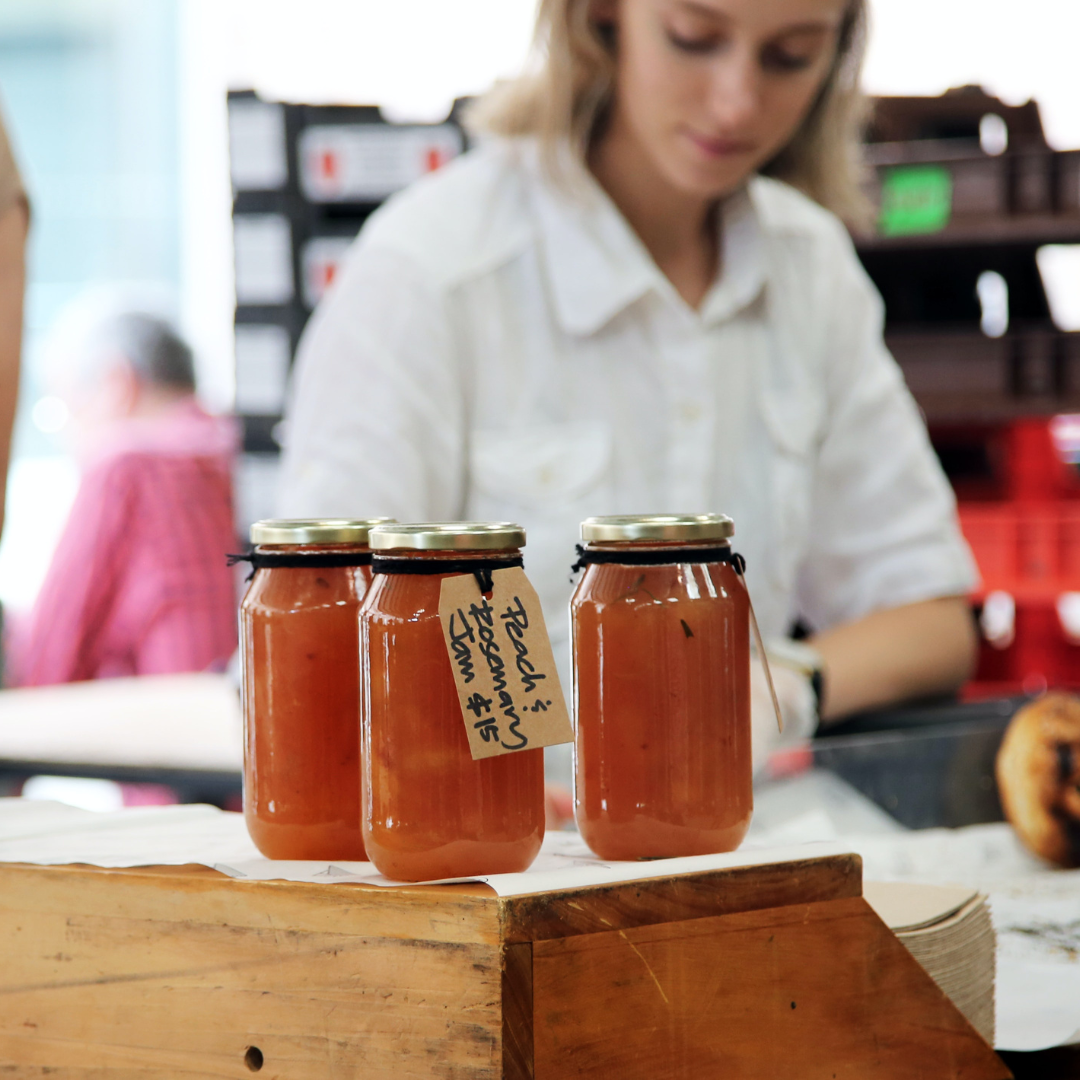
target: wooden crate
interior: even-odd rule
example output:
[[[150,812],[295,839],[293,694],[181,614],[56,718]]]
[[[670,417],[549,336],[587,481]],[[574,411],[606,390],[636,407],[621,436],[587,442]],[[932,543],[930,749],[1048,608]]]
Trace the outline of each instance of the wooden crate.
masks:
[[[953,1078],[999,1080],[1010,1072],[862,899],[860,859],[847,855],[502,899],[483,884],[400,888],[236,881],[200,867],[118,871],[83,867],[0,866],[0,1075],[126,1080],[167,1077],[378,1078],[657,1078]]]

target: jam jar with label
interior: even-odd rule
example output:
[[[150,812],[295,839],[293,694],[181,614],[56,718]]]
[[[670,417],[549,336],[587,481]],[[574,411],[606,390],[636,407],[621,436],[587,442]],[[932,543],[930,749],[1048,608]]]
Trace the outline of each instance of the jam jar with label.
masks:
[[[365,860],[360,821],[359,703],[360,689],[358,609],[370,583],[369,530],[388,518],[365,520],[267,520],[251,526],[253,575],[240,607],[240,649],[244,727],[244,811],[248,830],[260,851],[269,858],[296,860]]]
[[[731,552],[732,520],[719,514],[595,517],[582,523],[579,567],[585,567],[571,602],[574,671],[573,702],[575,721],[575,815],[583,838],[599,857],[614,860],[685,856],[734,850],[749,828],[753,807],[750,711],[749,597],[741,576],[741,560]]]
[[[525,531],[511,523],[430,523],[382,526],[372,531],[373,582],[360,610],[362,681],[362,786],[364,842],[371,862],[388,878],[414,881],[523,871],[534,861],[545,833],[543,749],[524,749],[474,761],[439,614],[442,582],[451,575],[476,574],[480,583],[485,572],[521,565]]]

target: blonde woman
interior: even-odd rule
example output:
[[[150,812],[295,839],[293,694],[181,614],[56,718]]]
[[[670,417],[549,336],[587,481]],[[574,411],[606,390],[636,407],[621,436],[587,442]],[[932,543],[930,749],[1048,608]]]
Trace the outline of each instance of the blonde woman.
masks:
[[[553,638],[565,640],[568,569],[580,519],[592,514],[720,511],[731,514],[765,636],[783,639],[798,619],[811,627],[825,692],[816,703],[806,672],[780,679],[792,737],[849,712],[954,689],[967,677],[975,639],[964,595],[974,583],[973,564],[956,525],[954,502],[898,370],[882,343],[882,303],[861,269],[840,218],[862,213],[857,170],[858,74],[865,29],[865,0],[541,0],[532,69],[480,103],[473,120],[484,137],[476,150],[394,199],[366,224],[337,286],[312,320],[301,350],[292,403],[280,509],[290,515],[393,515],[400,519],[517,519],[529,529],[528,567],[545,603]],[[763,758],[770,722],[760,695],[755,700],[756,755]]]

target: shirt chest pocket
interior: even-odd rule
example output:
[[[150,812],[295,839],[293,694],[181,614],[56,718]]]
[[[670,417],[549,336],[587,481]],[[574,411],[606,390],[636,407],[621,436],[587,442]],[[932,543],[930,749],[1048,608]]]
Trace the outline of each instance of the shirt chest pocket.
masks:
[[[471,503],[553,514],[586,500],[604,486],[610,476],[612,452],[610,432],[601,424],[551,424],[474,432],[471,441]]]

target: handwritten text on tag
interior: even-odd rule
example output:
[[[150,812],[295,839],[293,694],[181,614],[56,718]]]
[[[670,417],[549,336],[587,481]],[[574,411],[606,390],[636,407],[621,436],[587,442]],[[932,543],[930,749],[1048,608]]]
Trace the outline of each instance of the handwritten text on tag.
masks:
[[[537,594],[520,567],[492,571],[493,591],[485,598],[474,574],[446,577],[441,584],[440,616],[473,759],[477,759],[573,741],[573,733],[555,666],[553,655]]]

